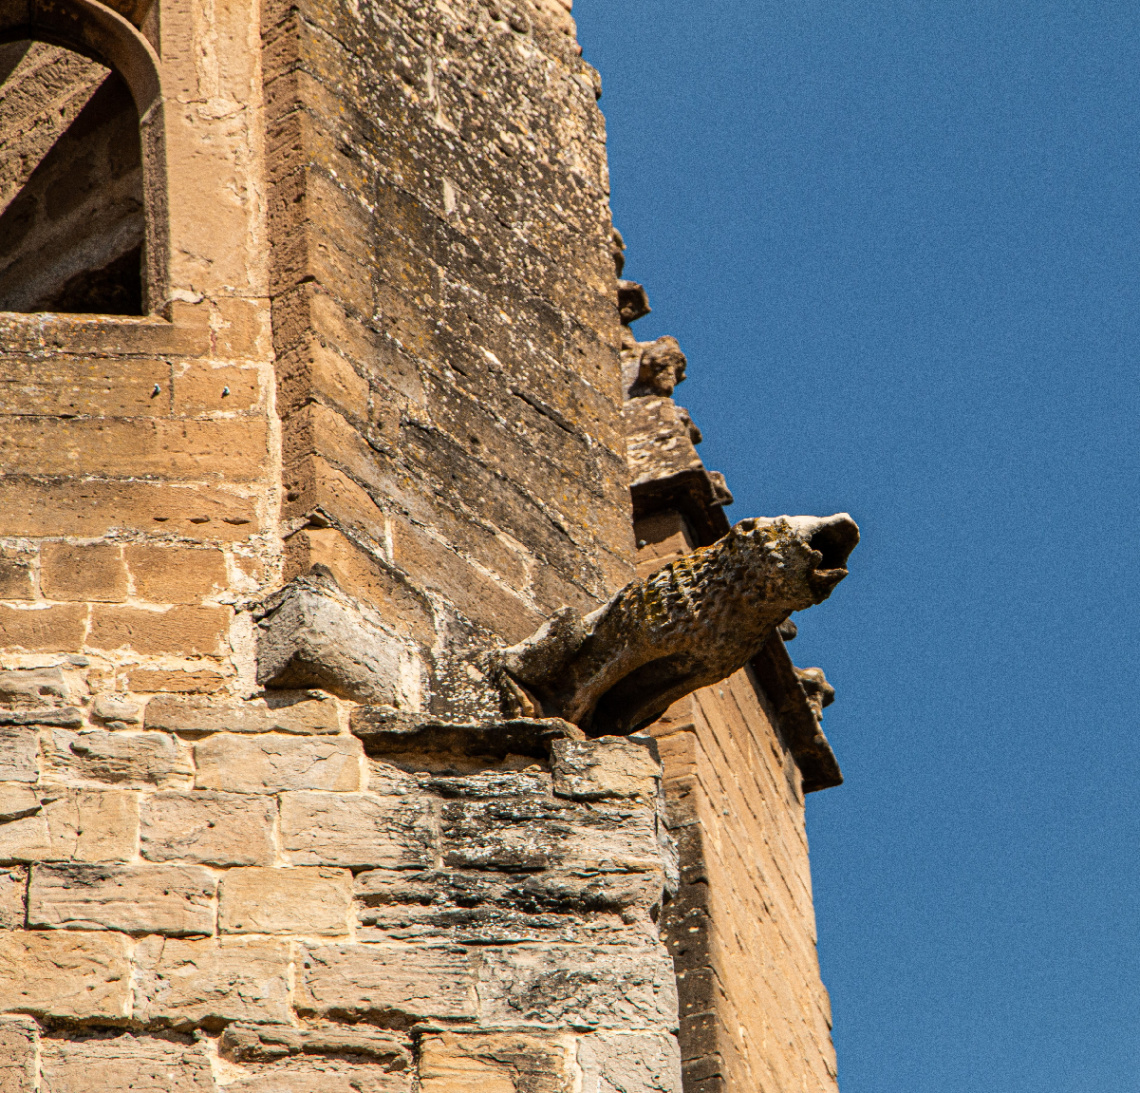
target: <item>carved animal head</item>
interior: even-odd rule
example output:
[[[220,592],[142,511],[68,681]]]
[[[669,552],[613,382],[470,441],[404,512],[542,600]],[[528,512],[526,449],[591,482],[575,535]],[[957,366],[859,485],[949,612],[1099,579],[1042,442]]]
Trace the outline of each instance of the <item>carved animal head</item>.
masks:
[[[606,605],[584,618],[566,608],[532,637],[501,654],[501,667],[536,710],[574,722],[589,731],[627,733],[655,719],[675,700],[697,689],[717,682],[747,664],[790,613],[824,600],[847,574],[846,560],[858,541],[858,528],[846,513],[831,517],[784,517],[741,521],[715,544],[692,552],[623,588]]]

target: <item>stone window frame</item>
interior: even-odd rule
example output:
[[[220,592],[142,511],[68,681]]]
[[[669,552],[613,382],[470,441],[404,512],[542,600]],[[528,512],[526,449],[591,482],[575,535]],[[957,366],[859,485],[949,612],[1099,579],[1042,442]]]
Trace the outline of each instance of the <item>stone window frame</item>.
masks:
[[[163,98],[158,54],[145,36],[122,15],[97,0],[6,0],[0,4],[0,43],[27,39],[44,42],[77,52],[115,71],[127,83],[138,114],[143,179],[145,259],[144,316],[154,316],[166,310],[169,300],[169,227]],[[2,312],[10,316],[23,313]]]

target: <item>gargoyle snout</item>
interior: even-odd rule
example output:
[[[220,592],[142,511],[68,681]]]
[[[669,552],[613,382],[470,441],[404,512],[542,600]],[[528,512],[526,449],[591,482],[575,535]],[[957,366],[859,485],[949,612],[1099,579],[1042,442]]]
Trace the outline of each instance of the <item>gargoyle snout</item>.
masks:
[[[820,519],[811,529],[807,537],[807,545],[819,558],[809,575],[809,583],[818,600],[827,599],[834,587],[848,575],[846,564],[849,556],[859,541],[859,528],[847,513]]]
[[[847,559],[859,541],[859,529],[853,519],[845,512],[821,520],[820,525],[810,536],[808,541],[810,548],[821,555],[821,560],[817,565],[817,569],[824,571],[846,568]]]

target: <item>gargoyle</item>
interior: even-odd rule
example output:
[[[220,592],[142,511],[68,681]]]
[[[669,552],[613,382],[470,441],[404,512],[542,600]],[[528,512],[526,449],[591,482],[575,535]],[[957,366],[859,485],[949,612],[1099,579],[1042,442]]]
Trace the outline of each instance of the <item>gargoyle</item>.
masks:
[[[858,527],[846,513],[824,518],[798,516],[742,520],[715,544],[693,551],[647,577],[631,582],[600,609],[584,617],[566,607],[531,637],[497,655],[500,684],[526,715],[564,718],[593,734],[627,734],[655,720],[672,702],[697,689],[718,682],[749,662],[790,613],[823,601],[847,574],[846,561],[859,539]]]

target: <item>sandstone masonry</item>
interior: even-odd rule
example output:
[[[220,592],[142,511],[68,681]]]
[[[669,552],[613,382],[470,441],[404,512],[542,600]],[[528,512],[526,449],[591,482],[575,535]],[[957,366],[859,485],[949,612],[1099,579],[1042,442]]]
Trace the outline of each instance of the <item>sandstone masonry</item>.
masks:
[[[688,363],[674,338],[638,343],[631,326],[650,306],[644,287],[620,279],[623,245],[610,220],[599,76],[581,59],[567,0],[270,0],[17,0],[0,8],[0,1058],[0,1090],[186,1093],[510,1093],[835,1093],[827,993],[818,979],[803,796],[842,780],[819,718],[833,693],[820,672],[791,666],[787,614],[829,594],[858,535],[848,518],[729,531],[727,484],[698,457],[699,430],[672,397]],[[717,624],[696,650],[692,611],[654,632],[654,591],[709,597]],[[794,553],[799,600],[784,600],[760,562],[779,548]],[[707,578],[715,545],[752,574],[745,589]],[[593,660],[633,657],[594,689]]]

